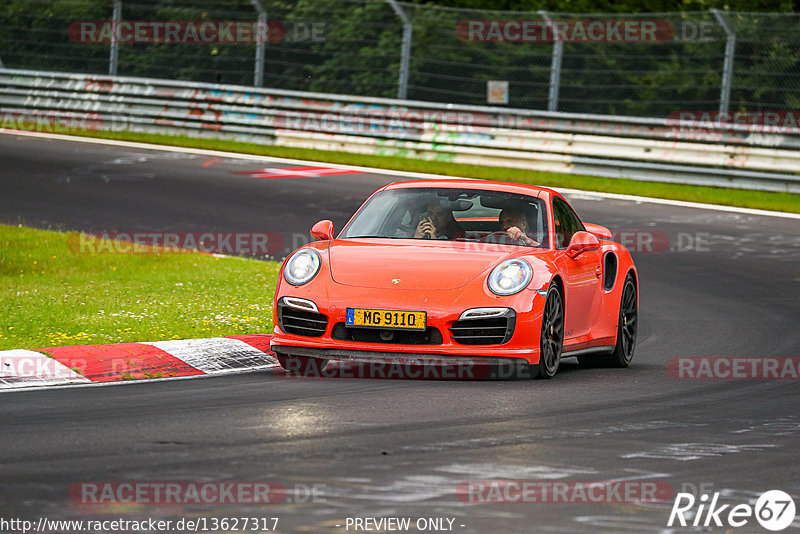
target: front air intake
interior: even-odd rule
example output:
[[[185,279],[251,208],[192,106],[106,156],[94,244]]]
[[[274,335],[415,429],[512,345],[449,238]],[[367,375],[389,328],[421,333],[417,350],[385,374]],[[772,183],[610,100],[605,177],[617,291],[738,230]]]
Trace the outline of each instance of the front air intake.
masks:
[[[302,310],[291,307],[279,302],[278,309],[279,327],[285,332],[289,334],[311,337],[321,337],[326,331],[328,322],[328,318],[322,314],[311,311]]]
[[[453,341],[460,344],[469,345],[498,345],[508,342],[513,335],[515,324],[515,312],[509,308],[502,317],[473,318],[459,319],[449,328]]]
[[[439,345],[443,343],[442,335],[438,329],[433,327],[427,327],[424,331],[410,330],[347,327],[344,323],[337,323],[332,330],[332,338],[339,340],[369,343],[398,344],[413,345]]]

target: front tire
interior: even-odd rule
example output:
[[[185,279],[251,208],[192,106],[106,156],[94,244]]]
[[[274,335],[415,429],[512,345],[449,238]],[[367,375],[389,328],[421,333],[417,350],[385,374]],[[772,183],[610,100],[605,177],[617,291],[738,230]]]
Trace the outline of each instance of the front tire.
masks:
[[[552,378],[558,370],[560,363],[563,345],[564,321],[564,311],[563,300],[558,285],[553,281],[548,290],[543,311],[540,341],[540,358],[537,371],[535,375],[536,378],[547,379]]]

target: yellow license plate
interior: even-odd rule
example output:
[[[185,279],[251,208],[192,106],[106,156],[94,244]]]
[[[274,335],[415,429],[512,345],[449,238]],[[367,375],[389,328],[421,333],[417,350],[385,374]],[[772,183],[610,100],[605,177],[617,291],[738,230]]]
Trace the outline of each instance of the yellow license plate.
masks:
[[[346,326],[418,330],[425,330],[426,326],[426,312],[412,311],[380,310],[376,309],[347,308],[346,313]]]

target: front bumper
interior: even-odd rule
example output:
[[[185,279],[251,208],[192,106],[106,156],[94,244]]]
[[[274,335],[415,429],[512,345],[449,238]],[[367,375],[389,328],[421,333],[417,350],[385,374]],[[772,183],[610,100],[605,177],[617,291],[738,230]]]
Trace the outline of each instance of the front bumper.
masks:
[[[470,298],[457,291],[442,291],[421,295],[412,291],[382,290],[371,291],[367,302],[362,292],[339,286],[336,293],[331,292],[326,295],[305,293],[298,288],[277,297],[275,308],[272,350],[279,354],[345,361],[369,360],[375,362],[386,361],[400,357],[440,357],[455,361],[459,358],[468,361],[491,359],[497,363],[509,360],[521,360],[529,364],[538,364],[542,309],[545,299],[534,290],[526,290],[512,297]],[[356,307],[426,311],[428,332],[422,337],[398,335],[395,339],[384,342],[374,336],[368,343],[355,335],[343,340],[342,332],[346,330],[346,311],[348,307]],[[512,333],[488,344],[465,344],[463,338],[458,343],[459,327],[465,323],[459,319],[464,311],[482,307],[504,307],[513,310],[510,322]],[[313,302],[317,313],[327,322],[315,332],[291,333],[284,328],[281,312],[283,296],[304,299]]]

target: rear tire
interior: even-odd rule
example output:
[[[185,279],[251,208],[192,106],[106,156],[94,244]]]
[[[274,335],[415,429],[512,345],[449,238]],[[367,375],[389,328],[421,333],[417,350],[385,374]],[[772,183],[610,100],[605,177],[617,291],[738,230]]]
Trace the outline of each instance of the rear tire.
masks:
[[[534,375],[535,378],[548,379],[553,377],[559,369],[563,345],[564,321],[564,311],[563,300],[558,285],[553,281],[548,290],[542,316],[542,326],[540,338],[540,359]]]
[[[626,278],[621,301],[617,337],[617,341],[614,352],[609,357],[611,366],[621,368],[627,367],[631,363],[634,353],[638,328],[638,300],[637,289],[631,274],[627,274]]]
[[[628,273],[624,283],[620,305],[617,333],[617,341],[613,352],[605,355],[596,355],[578,356],[579,365],[586,368],[599,367],[625,368],[631,363],[635,348],[638,324],[638,307],[637,290],[632,275]]]

